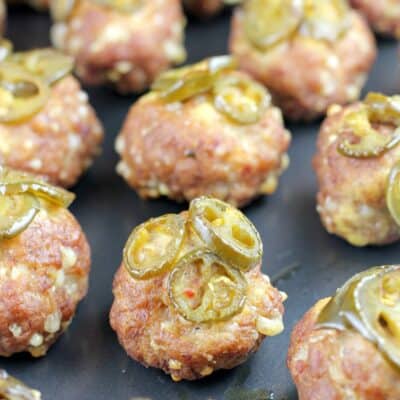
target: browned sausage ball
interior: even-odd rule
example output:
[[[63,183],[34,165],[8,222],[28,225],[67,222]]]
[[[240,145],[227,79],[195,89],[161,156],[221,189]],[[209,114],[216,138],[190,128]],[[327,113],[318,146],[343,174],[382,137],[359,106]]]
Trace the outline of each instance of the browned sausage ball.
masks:
[[[202,17],[210,17],[218,13],[222,9],[224,4],[223,0],[183,0],[184,5],[189,11],[195,15]]]
[[[176,200],[189,200],[201,195],[210,195],[229,202],[234,205],[242,206],[261,194],[270,194],[276,190],[279,176],[289,163],[286,151],[290,142],[290,133],[284,128],[280,110],[270,104],[263,108],[259,117],[255,122],[243,124],[234,121],[225,114],[217,110],[210,94],[199,93],[188,99],[181,102],[166,103],[156,91],[140,98],[131,108],[116,142],[116,149],[122,158],[116,170],[143,197],[157,197],[164,195]],[[246,75],[235,71],[222,74],[229,79],[244,79],[251,89],[254,82]],[[245,99],[247,95],[234,92],[232,99]],[[256,85],[257,92],[263,88]]]
[[[72,321],[78,302],[86,295],[88,284],[88,277],[90,265],[90,248],[79,224],[68,210],[61,207],[49,204],[42,200],[41,209],[27,228],[12,239],[0,238],[0,356],[8,356],[20,352],[29,352],[35,357],[43,356],[48,349],[67,328]]]
[[[7,122],[0,122],[0,164],[40,175],[51,182],[65,187],[69,187],[76,183],[80,176],[91,164],[94,157],[100,152],[100,145],[103,139],[103,131],[101,123],[97,118],[95,112],[88,102],[88,96],[82,89],[79,83],[72,75],[68,75],[51,85],[49,96],[44,105],[32,116],[17,121]]]
[[[353,7],[363,13],[374,30],[382,34],[400,38],[400,0],[382,0],[378,1],[374,0],[349,0]]]
[[[376,49],[374,38],[363,18],[357,12],[349,11],[347,31],[334,40],[325,40],[316,38],[306,33],[299,31],[290,34],[287,39],[283,39],[265,49],[261,49],[255,46],[246,34],[245,25],[246,14],[242,6],[235,11],[232,21],[230,40],[230,50],[237,58],[241,68],[266,86],[271,92],[275,104],[281,108],[285,117],[294,120],[311,120],[325,113],[328,107],[333,103],[344,104],[357,99],[366,80],[369,71],[375,59]],[[265,25],[271,24],[275,26],[272,21],[266,21]],[[263,14],[260,10],[260,19]],[[322,27],[321,33],[325,33]]]
[[[375,344],[367,340],[360,334],[354,331],[341,331],[333,329],[319,329],[315,326],[318,315],[330,299],[323,299],[307,312],[301,321],[297,324],[292,333],[288,356],[288,367],[298,390],[299,400],[347,400],[351,399],[366,400],[396,400],[400,398],[400,374],[377,349]]]
[[[400,157],[400,146],[396,146],[378,157],[360,158],[346,156],[338,151],[338,145],[345,139],[355,140],[351,130],[343,129],[343,125],[348,115],[362,107],[362,102],[343,108],[339,106],[332,106],[328,113],[328,116],[322,125],[317,142],[317,152],[312,162],[317,176],[319,187],[317,198],[317,209],[324,225],[328,232],[336,234],[356,246],[363,246],[371,244],[380,245],[390,243],[400,238],[400,228],[388,210],[385,195],[389,173]],[[392,123],[376,122],[372,125],[383,137],[390,138],[396,127]]]
[[[120,3],[111,1],[104,2],[92,0],[76,0],[71,11],[65,13],[65,0],[52,0],[52,6],[56,21],[52,29],[52,41],[55,46],[76,58],[76,71],[79,77],[87,84],[98,84],[111,83],[120,93],[139,92],[147,88],[158,74],[172,65],[183,62],[186,56],[183,44],[183,32],[185,21],[181,7],[180,0],[170,0],[136,1],[136,8],[124,10],[115,8],[119,5],[123,7]]]

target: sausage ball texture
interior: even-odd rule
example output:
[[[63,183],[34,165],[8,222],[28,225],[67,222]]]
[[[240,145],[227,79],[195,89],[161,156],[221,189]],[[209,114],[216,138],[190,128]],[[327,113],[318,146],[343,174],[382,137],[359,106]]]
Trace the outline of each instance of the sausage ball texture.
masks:
[[[79,83],[73,76],[69,75],[52,85],[50,95],[44,107],[32,117],[16,123],[0,123],[0,164],[13,168],[34,173],[53,183],[65,187],[69,187],[76,183],[81,174],[90,166],[94,157],[100,152],[100,145],[103,139],[103,129],[93,109],[88,102],[88,96],[81,88]]]
[[[213,101],[209,94],[199,94],[183,102],[167,103],[154,93],[149,93],[132,106],[116,142],[116,150],[122,157],[116,171],[143,197],[158,197],[162,194],[179,201],[192,199],[201,195],[210,195],[229,202],[237,206],[243,206],[258,195],[272,193],[276,190],[279,176],[289,163],[286,152],[290,142],[290,133],[284,128],[280,110],[270,105],[263,110],[258,121],[250,124],[242,124],[234,122],[215,108]],[[245,75],[235,71],[234,76],[249,78]]]
[[[183,4],[188,11],[193,14],[200,17],[211,17],[218,13],[223,8],[224,4],[223,0],[183,0]]]
[[[77,0],[69,16],[56,22],[52,29],[52,40],[54,45],[76,59],[76,72],[83,82],[96,85],[107,83],[112,84],[120,93],[139,92],[145,90],[159,73],[174,64],[180,63],[185,60],[186,55],[183,45],[183,31],[185,24],[185,19],[182,12],[180,0],[156,0],[142,2],[135,10],[128,12],[119,11],[111,6],[105,6],[90,0]],[[57,9],[57,3],[63,0],[52,0],[52,7]]]
[[[90,265],[90,249],[82,229],[70,212],[63,208],[47,206],[41,209],[27,229],[12,239],[0,239],[0,356],[9,356],[18,352],[29,352],[35,357],[43,356],[49,348],[68,327],[74,315],[78,302],[86,295],[88,284],[88,277]]]
[[[342,237],[355,246],[363,246],[371,244],[381,245],[390,243],[400,239],[400,228],[391,215],[386,204],[386,189],[389,173],[400,157],[400,146],[396,146],[378,157],[364,158],[364,159],[345,156],[338,151],[338,144],[345,138],[351,139],[352,135],[348,132],[340,133],[346,116],[362,107],[361,102],[344,108],[337,106],[332,106],[325,121],[322,125],[317,141],[317,152],[313,160],[313,164],[317,177],[319,188],[317,196],[317,210],[326,229],[330,232]],[[374,128],[385,137],[391,137],[396,127],[390,124],[374,123]]]
[[[378,33],[398,38],[400,37],[400,0],[383,0],[379,1],[369,0],[350,0],[351,5],[365,16],[372,28]]]
[[[330,299],[325,299],[319,301],[303,318],[296,326],[292,333],[288,356],[288,367],[298,390],[299,400],[346,400],[352,398],[362,400],[395,400],[400,398],[400,377],[399,373],[378,350],[376,346],[355,331],[340,331],[333,329],[319,329],[315,326],[319,314]]]
[[[231,53],[238,59],[241,68],[267,87],[271,93],[275,104],[282,109],[283,115],[292,120],[310,120],[324,114],[329,106],[334,103],[343,104],[356,100],[365,82],[369,71],[375,59],[376,49],[374,38],[363,18],[356,12],[350,11],[349,26],[346,32],[334,41],[319,40],[297,33],[265,50],[258,49],[247,36],[244,25],[245,13],[243,8],[238,7],[233,15],[229,45]]]

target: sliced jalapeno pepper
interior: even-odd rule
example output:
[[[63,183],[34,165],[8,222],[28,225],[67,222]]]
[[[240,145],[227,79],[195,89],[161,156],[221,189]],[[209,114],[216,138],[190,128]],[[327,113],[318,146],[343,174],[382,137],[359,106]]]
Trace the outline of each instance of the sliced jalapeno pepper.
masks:
[[[123,13],[131,13],[137,11],[143,4],[144,0],[95,0],[96,3],[113,9],[116,11]]]
[[[400,227],[400,162],[397,162],[393,167],[389,175],[386,188],[386,203],[389,211],[392,217]]]
[[[3,38],[1,39],[0,40],[0,62],[1,62],[7,58],[12,52],[13,50],[13,46],[11,42],[8,40]]]
[[[14,237],[26,229],[30,224],[40,209],[40,205],[35,196],[28,194],[21,194],[23,195],[4,196],[0,196],[0,239],[6,239]]]
[[[271,98],[269,94],[263,86],[246,77],[231,75],[218,79],[214,87],[214,104],[217,109],[235,121],[242,124],[249,124],[257,122],[265,110],[270,104]]]
[[[370,121],[389,123],[399,126],[400,124],[400,95],[392,96],[386,96],[380,93],[370,92],[364,100],[364,104],[368,105],[369,115]]]
[[[199,94],[209,91],[213,86],[216,80],[222,72],[234,70],[237,66],[235,59],[230,56],[216,56],[188,67],[184,67],[167,71],[161,74],[152,85],[152,90],[160,93],[161,98],[169,102],[183,101]]]
[[[0,399],[9,400],[40,400],[41,396],[40,392],[32,389],[27,386],[22,382],[11,376],[4,370],[0,370]]]
[[[38,112],[45,104],[49,96],[49,88],[44,82],[37,78],[32,74],[20,68],[14,63],[7,62],[0,63],[0,122],[7,122],[5,123],[18,122],[29,117]]]
[[[168,284],[168,291],[171,301],[179,312],[188,320],[196,323],[207,322],[213,322],[226,319],[240,312],[245,302],[247,286],[246,280],[240,271],[232,268],[213,253],[207,250],[197,250],[183,257],[178,263],[170,274]]]
[[[50,85],[54,83],[69,74],[73,70],[74,62],[72,57],[50,48],[42,49],[15,53],[10,56],[10,61],[16,63],[29,72],[38,77]]]
[[[51,15],[55,21],[64,21],[68,19],[71,15],[77,2],[76,0],[53,0],[55,1],[50,1],[50,9]]]
[[[195,231],[203,241],[223,259],[231,265],[240,269],[246,271],[254,267],[260,263],[263,250],[261,240],[257,230],[251,222],[238,210],[226,203],[219,200],[205,197],[201,197],[194,200],[190,203],[189,214],[190,221]]]
[[[250,41],[258,48],[265,49],[274,45],[290,37],[297,29],[301,22],[303,14],[303,6],[302,1],[290,0],[247,0],[244,5],[245,16],[244,23],[245,32]]]
[[[135,228],[131,234],[125,246],[123,254],[124,265],[128,272],[136,279],[145,279],[153,277],[162,273],[169,269],[173,264],[180,250],[184,237],[186,220],[184,216],[173,214],[168,214],[157,218],[151,219]]]

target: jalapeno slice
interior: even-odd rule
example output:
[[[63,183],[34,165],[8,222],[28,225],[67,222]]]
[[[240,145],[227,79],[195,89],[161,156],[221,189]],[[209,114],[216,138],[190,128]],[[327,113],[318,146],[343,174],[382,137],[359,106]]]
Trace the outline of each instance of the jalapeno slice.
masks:
[[[125,246],[123,253],[124,266],[134,279],[147,279],[163,273],[171,267],[177,257],[183,242],[185,231],[186,218],[181,215],[172,214],[168,214],[157,218],[151,219],[135,228],[131,234]]]
[[[218,110],[236,122],[243,124],[249,124],[257,122],[260,118],[265,110],[270,104],[271,98],[269,94],[263,86],[246,77],[230,75],[219,79],[214,86],[214,104],[217,110]]]
[[[0,196],[0,239],[6,239],[14,237],[26,229],[30,224],[40,209],[40,205],[35,196],[28,194],[21,194],[23,195],[4,196]]]
[[[111,8],[116,11],[120,12],[121,13],[131,13],[136,11],[143,5],[144,1],[142,0],[94,0],[97,4]]]
[[[152,90],[160,93],[161,98],[168,102],[184,101],[196,95],[206,92],[210,90],[221,73],[233,70],[238,66],[235,59],[230,56],[216,56],[203,61],[188,67],[184,67],[167,71],[161,74],[152,85]]]
[[[371,121],[387,123],[391,123],[397,126],[400,125],[400,95],[390,96],[386,96],[380,93],[370,92],[364,100],[364,104],[368,106],[369,113],[369,117]]]
[[[357,309],[366,328],[373,336],[378,347],[383,354],[398,367],[400,367],[400,267],[388,267],[379,274],[363,278],[355,290],[355,296]]]
[[[49,89],[46,84],[32,74],[23,70],[14,64],[7,61],[0,64],[0,122],[11,123],[18,122],[35,114],[44,106],[49,96]]]
[[[393,167],[388,177],[386,189],[386,204],[389,211],[392,217],[400,227],[400,162],[397,162]]]
[[[72,57],[50,48],[42,49],[15,53],[10,56],[10,61],[11,61],[19,65],[27,71],[40,78],[45,82],[50,85],[56,82],[67,75],[73,70],[74,62]]]
[[[240,271],[232,268],[213,253],[207,250],[197,250],[185,256],[181,259],[170,274],[168,284],[168,291],[171,301],[182,316],[188,320],[196,323],[220,321],[228,318],[240,312],[245,302],[247,286],[246,280]]]
[[[304,0],[304,18],[299,32],[304,35],[323,40],[333,41],[340,37],[350,26],[349,16],[349,8],[345,0],[331,0],[327,1],[315,0]]]
[[[270,47],[290,37],[297,29],[301,22],[303,14],[303,7],[302,0],[247,0],[244,5],[245,16],[244,23],[244,27],[246,35],[255,46],[264,49]]]
[[[50,2],[50,9],[51,15],[55,21],[64,21],[68,19],[72,13],[75,6],[77,2],[76,0],[55,0]]]
[[[263,251],[262,244],[258,231],[250,221],[238,210],[226,203],[219,200],[205,197],[201,197],[194,200],[190,203],[189,214],[190,221],[195,231],[203,241],[223,259],[231,265],[240,269],[246,271],[254,267],[260,263]]]
[[[0,62],[1,62],[7,58],[12,52],[13,51],[13,47],[12,43],[9,40],[2,38],[0,40]]]
[[[22,382],[11,376],[4,370],[0,369],[0,398],[6,400],[40,400],[41,396],[40,392],[32,389],[27,386]]]

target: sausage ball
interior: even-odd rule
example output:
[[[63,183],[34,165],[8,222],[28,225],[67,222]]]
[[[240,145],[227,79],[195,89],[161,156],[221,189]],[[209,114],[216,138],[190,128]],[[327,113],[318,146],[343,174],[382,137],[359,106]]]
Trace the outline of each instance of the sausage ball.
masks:
[[[369,23],[375,31],[381,34],[398,38],[400,38],[400,0],[383,0],[379,1],[369,0],[350,0],[351,5],[365,16]]]
[[[226,203],[211,198],[201,198],[193,201],[188,213],[166,215],[149,221],[134,230],[126,245],[122,264],[115,276],[113,287],[114,299],[110,315],[111,326],[117,333],[120,343],[131,357],[144,365],[162,369],[176,381],[200,379],[220,369],[230,369],[244,362],[250,354],[256,351],[265,337],[279,334],[283,329],[282,321],[284,293],[280,292],[271,285],[269,278],[260,271],[262,247],[257,231],[244,215]],[[213,215],[220,220],[218,227],[208,222]],[[237,234],[236,240],[229,232],[234,226]],[[214,240],[207,241],[207,232],[213,236]],[[219,240],[225,241],[223,246]]]
[[[290,142],[290,134],[284,127],[280,110],[271,104],[269,93],[246,75],[234,70],[234,61],[228,57],[221,56],[209,59],[193,66],[167,72],[155,82],[152,92],[142,97],[131,108],[116,142],[116,149],[122,158],[116,170],[144,198],[152,198],[164,195],[176,200],[189,200],[204,194],[219,198],[241,207],[258,195],[273,193],[276,189],[279,176],[289,163],[286,152]]]
[[[88,277],[90,265],[90,248],[80,225],[66,208],[74,196],[70,193],[58,188],[50,186],[34,177],[1,168],[0,177],[0,261],[0,356],[9,356],[19,352],[28,352],[35,357],[44,356],[49,348],[67,328],[71,322],[78,303],[86,294],[88,286]]]
[[[84,83],[96,85],[103,84],[112,84],[120,93],[140,92],[146,89],[160,72],[175,64],[183,62],[186,57],[183,41],[185,21],[182,11],[180,0],[155,0],[151,1],[137,0],[130,2],[87,0],[77,0],[70,2],[63,0],[51,0],[51,6],[55,22],[52,31],[52,39],[54,46],[64,51],[76,59],[76,73]]]
[[[325,1],[313,0],[306,3],[289,0],[249,0],[233,14],[230,38],[230,50],[237,58],[241,68],[267,87],[271,92],[275,104],[281,108],[286,118],[293,120],[310,120],[322,115],[332,103],[344,104],[358,99],[361,89],[366,81],[367,75],[375,59],[376,49],[374,38],[363,18],[356,12],[350,10],[344,0],[329,0]]]
[[[69,73],[73,63],[70,58],[52,50],[46,49],[10,54],[0,65],[0,80],[4,82],[0,89],[0,98],[5,100],[0,107],[0,164],[37,174],[54,184],[69,187],[76,183],[80,176],[91,164],[95,156],[99,153],[103,135],[102,126],[88,100],[88,96],[81,88],[80,83]]]
[[[364,101],[346,107],[332,106],[326,119],[323,123],[317,141],[317,151],[312,163],[318,179],[317,210],[327,231],[343,238],[353,245],[358,246],[387,244],[400,239],[400,228],[399,211],[395,209],[399,195],[396,188],[400,183],[396,168],[400,156],[399,135],[400,115],[395,107],[399,107],[400,101],[398,96],[388,97],[375,93],[370,93]]]
[[[338,326],[320,325],[321,315],[327,308],[332,306],[332,299],[323,299],[316,303],[297,324],[292,333],[287,362],[290,371],[298,391],[299,400],[346,400],[350,399],[365,400],[396,400],[400,398],[400,378],[398,358],[398,345],[392,347],[394,339],[388,332],[387,326],[377,321],[373,326],[379,330],[379,334],[374,330],[361,332],[349,325],[344,325],[340,322],[335,322]],[[389,307],[382,304],[382,299],[378,299],[371,296],[366,314],[375,307],[385,309]],[[367,276],[362,286],[377,284],[377,279]],[[393,309],[390,314],[385,314],[387,318],[397,313]],[[366,329],[362,321],[359,329]],[[398,285],[398,265],[396,280]],[[396,302],[398,308],[398,290]],[[395,335],[398,341],[398,329]],[[395,328],[399,329],[398,320]],[[337,309],[334,316],[337,318]],[[335,301],[339,300],[335,295]]]

